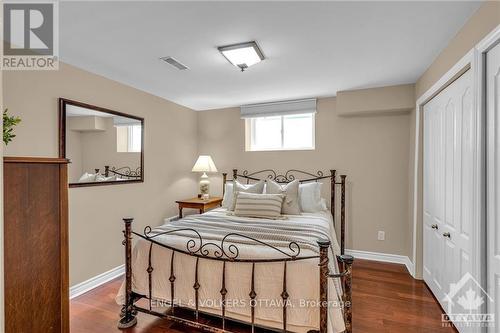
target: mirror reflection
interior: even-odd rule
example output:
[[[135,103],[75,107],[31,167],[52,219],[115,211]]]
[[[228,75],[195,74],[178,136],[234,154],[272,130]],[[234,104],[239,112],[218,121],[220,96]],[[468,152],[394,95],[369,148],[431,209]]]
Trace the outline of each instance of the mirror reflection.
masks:
[[[65,116],[65,148],[66,158],[70,159],[68,174],[70,186],[78,186],[106,184],[122,182],[142,181],[142,161],[143,119],[113,111],[107,112],[82,105],[77,105],[67,101],[63,105],[63,112]]]

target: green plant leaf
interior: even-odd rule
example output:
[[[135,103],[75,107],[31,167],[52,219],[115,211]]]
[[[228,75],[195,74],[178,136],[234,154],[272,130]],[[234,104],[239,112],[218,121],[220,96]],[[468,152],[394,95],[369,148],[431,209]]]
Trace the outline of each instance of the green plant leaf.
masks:
[[[17,135],[13,134],[14,127],[18,125],[21,121],[21,118],[14,116],[9,116],[8,113],[8,109],[3,110],[3,141],[6,146]]]

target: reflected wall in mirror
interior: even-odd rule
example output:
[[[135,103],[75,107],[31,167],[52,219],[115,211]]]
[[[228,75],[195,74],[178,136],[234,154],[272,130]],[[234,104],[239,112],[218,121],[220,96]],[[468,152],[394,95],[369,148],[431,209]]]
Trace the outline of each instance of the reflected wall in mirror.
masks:
[[[120,184],[143,181],[143,157],[144,119],[139,117],[83,103],[59,98],[59,157],[69,158],[71,162],[68,168],[69,187],[75,187]]]

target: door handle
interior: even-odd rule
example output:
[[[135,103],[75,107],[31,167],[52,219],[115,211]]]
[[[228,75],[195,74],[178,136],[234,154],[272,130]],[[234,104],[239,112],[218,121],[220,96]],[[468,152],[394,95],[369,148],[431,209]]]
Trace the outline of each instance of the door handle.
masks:
[[[448,238],[451,239],[451,234],[449,232],[445,232],[444,234],[443,232],[443,236]]]
[[[437,224],[434,224],[430,226],[432,227],[430,228],[438,230],[439,228]]]

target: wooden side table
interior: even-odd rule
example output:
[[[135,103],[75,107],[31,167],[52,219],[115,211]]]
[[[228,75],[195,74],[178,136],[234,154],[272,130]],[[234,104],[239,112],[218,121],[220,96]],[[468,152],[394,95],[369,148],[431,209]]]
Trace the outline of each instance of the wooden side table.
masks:
[[[203,200],[200,198],[194,198],[176,201],[179,207],[179,218],[183,218],[183,208],[190,208],[199,210],[200,215],[201,214],[211,209],[222,206],[222,198],[218,197],[211,197],[207,200]]]

